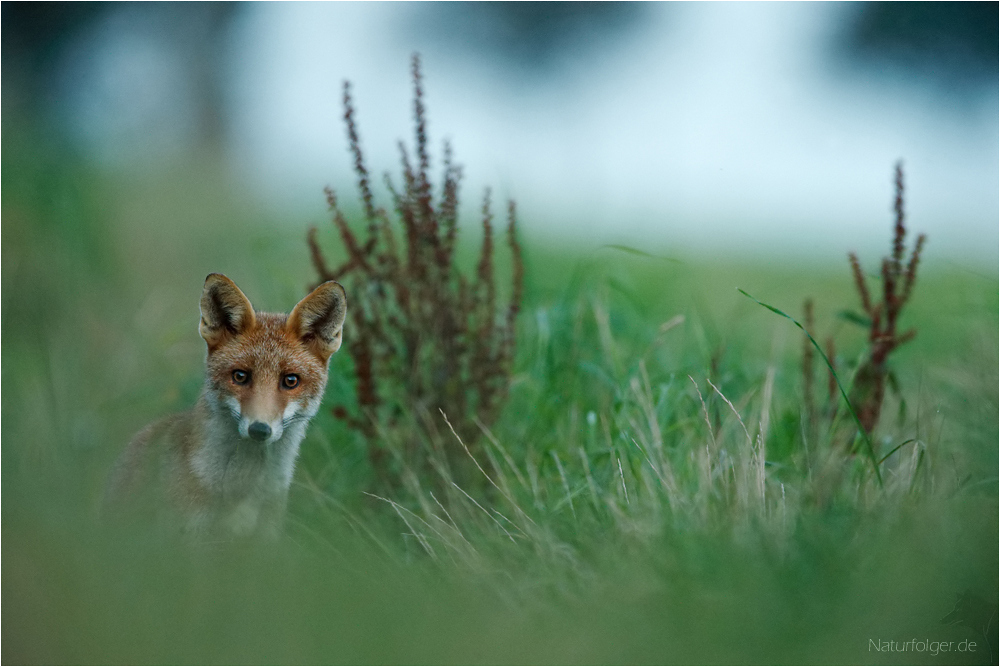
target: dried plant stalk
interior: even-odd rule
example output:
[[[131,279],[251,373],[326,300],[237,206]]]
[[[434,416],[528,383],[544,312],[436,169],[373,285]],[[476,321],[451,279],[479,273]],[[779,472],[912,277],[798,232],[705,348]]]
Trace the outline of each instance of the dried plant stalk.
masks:
[[[490,194],[487,190],[482,207],[483,243],[474,276],[462,276],[455,262],[461,169],[452,164],[451,147],[445,143],[442,193],[435,203],[431,181],[424,93],[419,56],[412,60],[416,161],[413,165],[404,144],[400,142],[403,182],[398,189],[387,173],[384,180],[392,198],[395,225],[386,211],[376,206],[357,128],[349,82],[344,82],[344,119],[367,227],[367,236],[362,243],[348,223],[332,190],[327,189],[328,203],[348,259],[331,271],[312,229],[307,239],[319,281],[334,279],[344,282],[352,298],[346,343],[354,364],[357,381],[355,409],[338,406],[333,413],[367,436],[373,464],[380,469],[386,462],[377,435],[406,419],[408,423],[425,424],[443,409],[464,441],[474,447],[481,425],[493,423],[508,391],[515,348],[515,323],[523,291],[523,266],[513,201],[508,205],[507,240],[512,256],[511,298],[507,304],[498,305],[494,261],[493,220]]]
[[[869,341],[869,352],[855,375],[851,399],[863,428],[870,435],[877,424],[883,403],[888,372],[887,360],[891,352],[914,337],[916,332],[913,328],[900,334],[897,330],[898,319],[903,307],[909,301],[916,278],[918,263],[926,238],[923,234],[918,236],[908,262],[904,269],[903,261],[906,249],[905,238],[904,184],[902,162],[895,167],[895,221],[891,256],[883,258],[881,268],[882,293],[880,302],[873,302],[857,257],[853,252],[849,254],[852,273],[864,312],[870,320]]]

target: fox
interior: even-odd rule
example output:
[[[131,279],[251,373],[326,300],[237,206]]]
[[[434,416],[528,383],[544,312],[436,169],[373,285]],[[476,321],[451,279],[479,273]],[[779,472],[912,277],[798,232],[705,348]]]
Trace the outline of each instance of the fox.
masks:
[[[109,513],[119,515],[130,506],[146,507],[159,515],[164,508],[184,533],[199,538],[259,536],[275,539],[282,531],[288,495],[299,449],[309,423],[319,410],[328,379],[330,357],[340,349],[348,305],[344,288],[335,280],[322,283],[301,300],[288,315],[255,311],[245,294],[225,274],[213,273],[206,278],[200,302],[199,332],[207,346],[204,387],[193,409],[151,423],[136,434],[118,458],[109,482],[104,503]]]

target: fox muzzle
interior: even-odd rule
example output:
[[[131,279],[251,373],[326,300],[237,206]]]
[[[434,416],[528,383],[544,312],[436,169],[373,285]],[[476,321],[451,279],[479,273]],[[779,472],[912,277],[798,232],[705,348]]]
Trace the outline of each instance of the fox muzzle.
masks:
[[[272,430],[270,426],[264,422],[256,421],[251,424],[248,429],[248,434],[251,439],[262,442],[268,439],[272,435]]]

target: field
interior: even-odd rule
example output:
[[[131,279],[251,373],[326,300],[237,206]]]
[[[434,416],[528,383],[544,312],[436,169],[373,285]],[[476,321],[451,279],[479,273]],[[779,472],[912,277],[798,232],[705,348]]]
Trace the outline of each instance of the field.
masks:
[[[866,348],[865,330],[837,314],[859,309],[848,263],[798,257],[744,257],[725,247],[712,257],[610,247],[557,246],[534,236],[530,211],[521,213],[526,283],[509,401],[460,479],[401,464],[395,486],[377,482],[362,438],[324,409],[310,427],[292,490],[286,536],[277,544],[188,545],[156,530],[110,527],[97,520],[100,497],[111,463],[134,432],[156,417],[190,406],[200,391],[204,344],[197,334],[197,303],[205,274],[218,270],[234,278],[259,309],[286,310],[314,280],[304,236],[309,220],[276,220],[256,210],[211,156],[159,172],[95,172],[44,138],[6,124],[2,176],[3,663],[746,663],[995,664],[998,554],[998,283],[994,267],[963,266],[937,259],[930,238],[912,299],[901,318],[919,334],[890,357],[899,391],[890,391],[873,441],[881,484],[868,455],[847,453],[842,440],[853,424],[838,395],[828,398],[826,369],[817,359],[815,389],[819,425],[807,434],[802,369],[804,337],[795,325],[739,293],[737,287],[801,320],[803,301],[814,299],[817,338],[836,337],[838,374],[845,383]],[[327,405],[350,404],[354,388],[350,358],[342,352],[333,359]],[[461,250],[470,266],[476,253],[475,221],[465,219]],[[434,442],[457,446],[442,416],[433,415]],[[323,226],[320,239],[331,252],[338,246],[333,228]],[[860,258],[877,281],[877,257]]]

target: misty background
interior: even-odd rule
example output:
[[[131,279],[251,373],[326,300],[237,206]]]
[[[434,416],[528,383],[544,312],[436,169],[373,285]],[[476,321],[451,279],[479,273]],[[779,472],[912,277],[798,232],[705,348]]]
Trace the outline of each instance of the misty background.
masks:
[[[341,81],[351,79],[364,151],[371,171],[398,173],[398,139],[412,143],[411,53],[421,53],[434,159],[446,137],[464,171],[463,203],[469,227],[485,186],[517,200],[525,231],[536,238],[587,244],[626,242],[667,254],[675,250],[841,257],[850,249],[881,255],[891,234],[892,165],[904,159],[909,229],[929,234],[928,256],[997,268],[1000,212],[998,112],[998,3],[976,3],[34,3],[2,3],[3,126],[29,119],[88,161],[108,171],[149,174],[208,155],[218,156],[234,184],[294,231],[327,218],[322,188],[329,183],[349,202],[355,195],[341,108]]]

